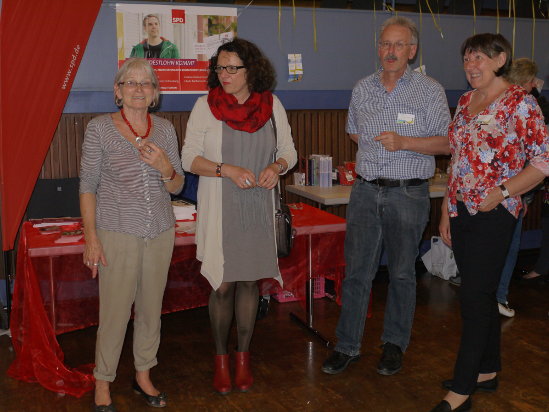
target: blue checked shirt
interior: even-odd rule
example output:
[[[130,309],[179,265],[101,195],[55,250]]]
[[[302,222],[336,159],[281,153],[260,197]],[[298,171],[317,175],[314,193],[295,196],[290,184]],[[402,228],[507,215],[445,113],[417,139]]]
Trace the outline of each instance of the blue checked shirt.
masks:
[[[381,70],[359,81],[353,90],[348,116],[346,132],[359,135],[356,162],[356,172],[367,180],[379,178],[400,179],[411,179],[415,178],[428,179],[434,175],[435,161],[433,156],[404,150],[389,153],[380,142],[373,141],[375,137],[386,131],[393,131],[401,135],[413,137],[447,136],[450,115],[448,105],[443,87],[433,79],[422,74],[413,71],[408,67],[392,92],[388,93],[381,82]]]

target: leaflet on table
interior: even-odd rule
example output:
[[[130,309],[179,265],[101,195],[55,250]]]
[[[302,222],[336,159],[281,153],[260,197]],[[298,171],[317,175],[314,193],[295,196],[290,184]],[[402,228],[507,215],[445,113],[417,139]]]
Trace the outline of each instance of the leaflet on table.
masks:
[[[159,79],[161,94],[185,94],[206,93],[210,58],[221,44],[231,40],[237,35],[237,8],[140,4],[128,4],[116,3],[117,58],[119,68],[129,57],[143,57],[149,60]]]

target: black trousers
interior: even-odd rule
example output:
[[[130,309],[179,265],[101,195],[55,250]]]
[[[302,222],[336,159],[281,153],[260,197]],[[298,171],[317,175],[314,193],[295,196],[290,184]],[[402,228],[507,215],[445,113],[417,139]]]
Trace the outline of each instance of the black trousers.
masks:
[[[535,266],[535,271],[542,275],[549,275],[549,214],[542,216],[541,224],[542,228],[542,242],[539,256],[537,262]],[[545,204],[544,207],[548,207]]]
[[[472,393],[479,373],[493,373],[501,370],[500,349],[500,317],[497,304],[496,293],[516,222],[515,218],[501,205],[489,212],[479,212],[471,217],[462,202],[458,202],[458,216],[450,219],[453,251],[461,278],[460,296],[462,325],[461,341],[454,371],[453,391],[459,394],[468,395]]]

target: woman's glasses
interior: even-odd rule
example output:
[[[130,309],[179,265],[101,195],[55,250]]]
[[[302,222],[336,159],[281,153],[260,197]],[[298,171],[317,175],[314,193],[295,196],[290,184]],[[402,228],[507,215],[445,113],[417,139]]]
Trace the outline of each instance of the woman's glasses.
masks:
[[[235,74],[237,73],[239,69],[245,68],[245,66],[233,66],[235,65],[223,66],[218,65],[213,68],[213,69],[215,73],[220,74],[221,74],[223,70],[225,70],[230,74]]]
[[[143,89],[149,89],[153,86],[152,82],[148,81],[136,82],[137,81],[128,80],[130,81],[119,82],[118,85],[121,86],[125,86],[125,88],[132,89],[136,89],[134,88],[140,87]]]

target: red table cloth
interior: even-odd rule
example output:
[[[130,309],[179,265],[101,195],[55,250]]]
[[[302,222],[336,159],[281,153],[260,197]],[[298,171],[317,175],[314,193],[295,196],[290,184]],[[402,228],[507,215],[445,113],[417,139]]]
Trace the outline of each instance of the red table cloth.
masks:
[[[17,258],[17,270],[12,307],[11,330],[16,357],[8,371],[9,376],[28,382],[38,382],[47,389],[79,397],[93,388],[92,364],[71,370],[64,364],[62,352],[55,335],[96,325],[98,321],[98,284],[82,261],[83,240],[74,243],[60,244],[54,243],[63,236],[59,233],[45,234],[33,226],[36,221],[23,223]],[[305,204],[290,204],[297,236],[290,256],[278,260],[285,289],[298,297],[304,298],[305,283],[309,275],[309,245],[311,249],[311,277],[323,276],[333,279],[338,292],[344,272],[343,243],[346,220]],[[211,287],[204,277],[200,275],[200,262],[195,259],[196,246],[192,235],[177,234],[163,302],[162,313],[168,313],[207,305]],[[279,284],[270,278],[260,281],[261,294],[271,294],[281,291]]]

